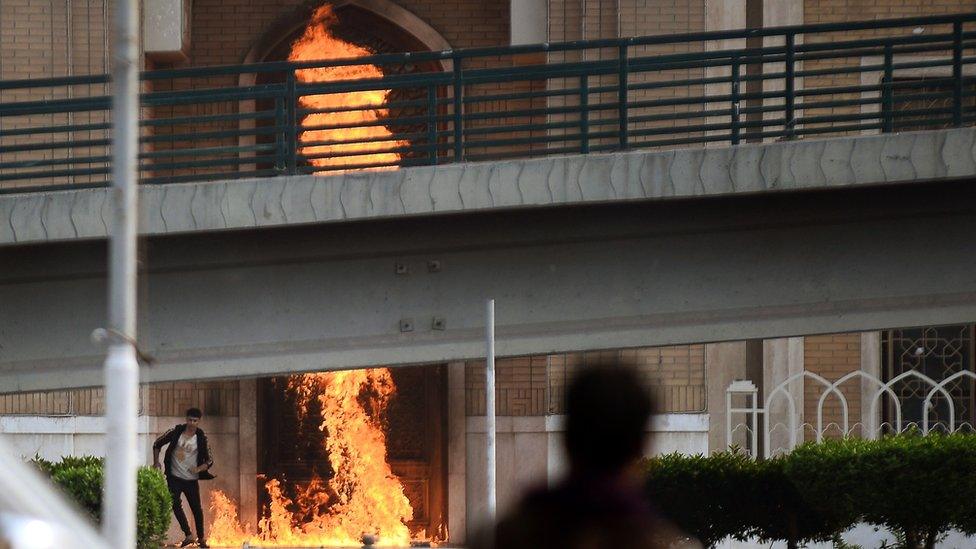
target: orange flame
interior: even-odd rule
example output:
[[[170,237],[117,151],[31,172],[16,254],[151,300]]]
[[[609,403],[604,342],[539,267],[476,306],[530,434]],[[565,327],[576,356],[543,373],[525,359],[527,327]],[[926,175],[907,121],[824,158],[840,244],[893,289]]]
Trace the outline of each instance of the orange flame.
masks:
[[[386,460],[386,437],[379,419],[396,389],[389,369],[374,369],[290,376],[288,388],[296,395],[300,413],[305,413],[312,399],[319,399],[323,412],[323,420],[319,428],[327,433],[325,446],[334,474],[327,482],[315,478],[293,501],[284,495],[279,480],[273,479],[265,484],[271,501],[259,523],[257,535],[247,535],[247,527],[239,523],[236,506],[222,492],[214,491],[210,499],[214,518],[210,530],[210,544],[217,546],[240,546],[244,543],[263,546],[315,547],[324,546],[360,546],[364,534],[374,535],[381,546],[409,546],[410,534],[406,525],[413,513],[402,486]]]
[[[308,160],[316,167],[331,168],[369,164],[393,164],[400,160],[400,154],[392,152],[377,152],[405,146],[405,142],[395,139],[385,125],[378,123],[388,115],[388,110],[383,108],[390,90],[383,89],[343,93],[303,96],[298,102],[305,109],[340,110],[336,112],[308,114],[302,121],[303,127],[330,126],[334,128],[306,130],[298,137],[302,143],[327,142],[331,143],[300,147],[303,155],[323,156]],[[369,50],[334,37],[332,30],[337,21],[330,5],[326,4],[317,9],[301,37],[294,42],[288,60],[293,61],[313,61],[360,57],[374,54]],[[378,66],[372,65],[346,65],[296,70],[296,76],[300,82],[327,82],[341,80],[380,78],[384,75]],[[339,128],[333,126],[352,126]]]

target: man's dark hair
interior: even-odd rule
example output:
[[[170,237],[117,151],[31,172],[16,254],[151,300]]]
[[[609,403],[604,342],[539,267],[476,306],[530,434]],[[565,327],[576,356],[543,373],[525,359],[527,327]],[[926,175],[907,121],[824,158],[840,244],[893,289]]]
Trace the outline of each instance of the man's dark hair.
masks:
[[[186,410],[186,417],[199,419],[202,418],[202,413],[200,409],[193,407]]]
[[[634,368],[624,365],[612,364],[584,367],[572,382],[567,392],[567,421],[565,442],[571,464],[575,469],[593,472],[617,472],[641,455],[646,438],[645,427],[654,406],[649,391]]]

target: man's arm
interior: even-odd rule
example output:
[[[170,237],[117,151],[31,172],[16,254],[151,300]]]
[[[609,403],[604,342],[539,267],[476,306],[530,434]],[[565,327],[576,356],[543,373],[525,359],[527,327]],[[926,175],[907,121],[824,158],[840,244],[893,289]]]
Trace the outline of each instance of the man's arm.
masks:
[[[204,432],[201,430],[199,434],[200,443],[197,451],[201,452],[202,464],[195,468],[195,472],[199,473],[208,469],[214,464],[210,454],[209,442]]]
[[[155,441],[153,445],[153,466],[158,469],[161,468],[159,457],[160,451],[163,446],[171,442],[172,435],[175,431],[175,427],[162,434]]]

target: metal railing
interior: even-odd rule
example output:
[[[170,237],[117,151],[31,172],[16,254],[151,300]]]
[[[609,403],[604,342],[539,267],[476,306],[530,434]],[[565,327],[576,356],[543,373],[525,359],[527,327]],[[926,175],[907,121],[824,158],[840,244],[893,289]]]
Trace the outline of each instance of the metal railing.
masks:
[[[301,63],[283,62],[152,71],[142,73],[140,179],[146,184],[410,166],[543,155],[753,142],[814,136],[960,126],[976,120],[976,72],[970,71],[976,48],[975,13],[909,19],[787,27],[434,52],[377,55],[364,58]],[[110,174],[108,75],[0,81],[0,192],[105,185]],[[378,66],[384,77],[355,79],[358,66]],[[369,98],[363,92],[379,92],[381,99]]]

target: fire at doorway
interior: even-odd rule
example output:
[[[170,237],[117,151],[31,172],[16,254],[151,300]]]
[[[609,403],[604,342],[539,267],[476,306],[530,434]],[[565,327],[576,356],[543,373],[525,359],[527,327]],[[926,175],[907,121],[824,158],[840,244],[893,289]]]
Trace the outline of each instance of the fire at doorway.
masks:
[[[230,518],[234,505],[214,499],[217,508],[229,504],[211,529],[215,541],[240,546],[243,541],[262,546],[360,545],[364,534],[373,536],[379,546],[397,546],[446,541],[446,368],[442,366],[387,368],[278,377],[261,380],[258,387],[258,468],[259,517]],[[246,535],[240,523],[254,524],[257,518],[258,535]]]

